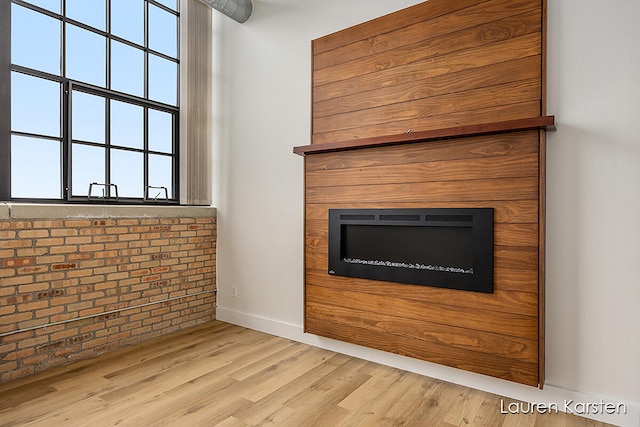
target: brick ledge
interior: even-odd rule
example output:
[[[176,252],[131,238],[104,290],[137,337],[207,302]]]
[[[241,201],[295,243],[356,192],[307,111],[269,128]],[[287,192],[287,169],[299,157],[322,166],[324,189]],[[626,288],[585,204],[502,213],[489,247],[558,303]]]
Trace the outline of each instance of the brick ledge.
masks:
[[[155,206],[133,205],[84,205],[50,204],[6,203],[0,203],[0,219],[19,219],[96,218],[137,218],[144,217],[155,218],[172,217],[176,218],[185,217],[216,217],[216,208],[208,206]]]

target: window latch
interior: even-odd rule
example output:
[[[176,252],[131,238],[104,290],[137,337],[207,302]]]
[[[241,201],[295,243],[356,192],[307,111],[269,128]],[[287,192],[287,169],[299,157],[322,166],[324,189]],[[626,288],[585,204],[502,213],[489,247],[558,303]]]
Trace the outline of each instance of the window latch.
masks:
[[[98,198],[104,199],[107,197],[106,194],[106,189],[112,187],[115,189],[115,199],[117,200],[119,199],[118,192],[118,188],[116,184],[110,184],[93,182],[89,184],[88,195],[88,200],[91,200],[92,196],[92,192],[93,186],[98,186],[102,187],[102,192],[101,196],[96,197]]]
[[[149,193],[149,189],[153,189],[164,190],[164,197],[166,202],[168,202],[168,191],[167,187],[163,186],[157,186],[147,185],[146,187],[147,191],[145,193],[145,199],[147,200],[151,199],[152,200],[157,201],[159,196],[163,193],[160,191],[152,198],[147,197]]]

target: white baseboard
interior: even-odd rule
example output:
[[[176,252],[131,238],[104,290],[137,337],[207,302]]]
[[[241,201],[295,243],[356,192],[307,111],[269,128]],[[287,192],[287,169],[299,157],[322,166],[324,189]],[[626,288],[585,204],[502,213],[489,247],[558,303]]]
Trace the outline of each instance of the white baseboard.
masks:
[[[302,326],[262,317],[218,306],[215,314],[218,320],[344,354],[430,377],[537,405],[537,409],[544,410],[543,404],[562,411],[568,410],[572,413],[591,419],[624,427],[640,427],[640,405],[620,401],[603,396],[589,395],[546,384],[543,390],[449,367],[322,337],[303,332]],[[606,413],[606,407],[601,405],[611,403],[616,407],[612,414]],[[508,407],[495,409],[509,411]]]

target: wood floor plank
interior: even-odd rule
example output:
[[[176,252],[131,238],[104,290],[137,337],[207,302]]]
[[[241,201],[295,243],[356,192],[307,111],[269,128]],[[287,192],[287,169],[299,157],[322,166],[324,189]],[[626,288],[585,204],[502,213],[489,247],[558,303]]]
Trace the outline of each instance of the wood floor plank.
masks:
[[[428,425],[451,426],[585,426],[602,427],[607,425],[566,414],[500,414],[500,402],[515,402],[506,398],[452,384],[228,324],[217,321],[89,360],[58,367],[40,374],[0,385],[0,427],[69,425],[74,426],[173,426],[200,425],[230,427],[269,426],[285,427],[320,426],[421,426]]]
[[[283,404],[286,400],[298,395],[308,388],[312,384],[314,384],[322,378],[333,373],[337,369],[347,361],[349,357],[344,355],[332,353],[321,364],[308,371],[289,383],[254,403],[251,408],[250,412],[243,414],[239,417],[242,421],[249,423],[251,425],[262,425],[265,423],[271,423],[271,420],[283,418],[283,413],[289,413],[291,408]]]
[[[473,416],[480,408],[485,398],[486,393],[482,391],[473,389],[464,389],[459,395],[458,403],[452,407],[450,409],[445,415],[442,421],[445,424],[453,426],[464,426],[468,425]]]
[[[253,402],[256,402],[281,388],[325,361],[330,354],[328,351],[316,348],[308,348],[291,357],[286,361],[281,361],[267,368],[270,372],[279,369],[278,375],[271,375],[272,378],[261,382],[257,386],[243,394],[245,398]]]

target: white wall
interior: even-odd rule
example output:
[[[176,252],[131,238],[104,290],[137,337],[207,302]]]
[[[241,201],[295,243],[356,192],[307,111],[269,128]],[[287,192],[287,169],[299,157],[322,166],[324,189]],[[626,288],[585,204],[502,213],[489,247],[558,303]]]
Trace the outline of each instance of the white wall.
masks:
[[[214,199],[219,213],[218,272],[218,318],[232,322],[508,396],[536,402],[567,398],[620,401],[628,405],[629,415],[608,420],[627,425],[640,425],[640,250],[640,27],[634,22],[640,14],[639,0],[549,0],[548,63],[548,113],[557,116],[558,131],[548,135],[547,212],[547,386],[543,392],[486,377],[303,334],[303,158],[292,154],[292,146],[309,144],[310,102],[310,40],[419,2],[412,0],[254,0],[254,16],[243,26],[217,14],[218,88],[219,92],[215,189]],[[238,297],[231,297],[231,286],[238,286]]]
[[[636,0],[605,2],[597,0],[549,0],[548,17],[548,113],[556,115],[559,124],[557,133],[548,134],[547,213],[547,382],[556,385],[640,402],[640,26],[636,23],[640,13],[640,2]]]

